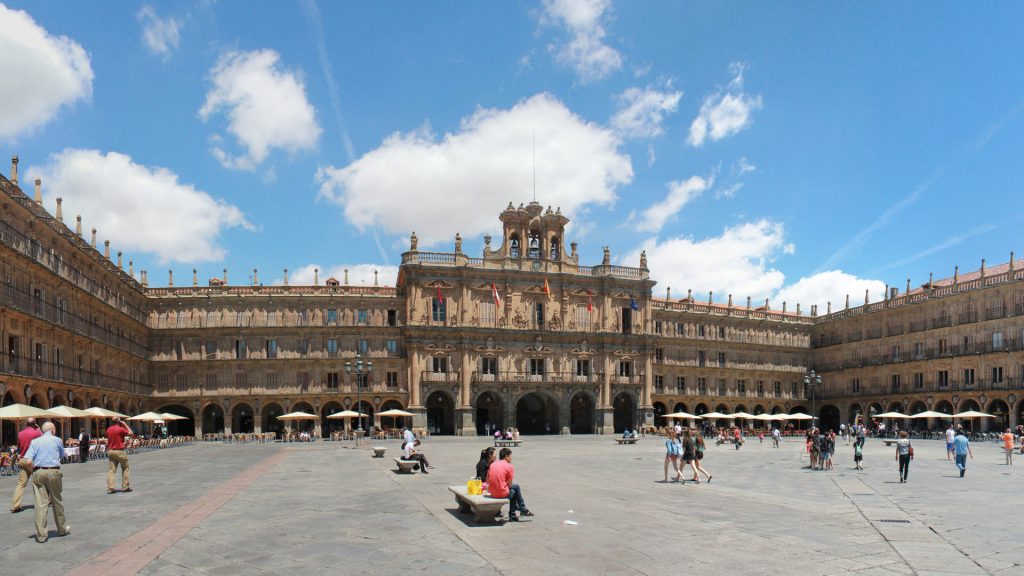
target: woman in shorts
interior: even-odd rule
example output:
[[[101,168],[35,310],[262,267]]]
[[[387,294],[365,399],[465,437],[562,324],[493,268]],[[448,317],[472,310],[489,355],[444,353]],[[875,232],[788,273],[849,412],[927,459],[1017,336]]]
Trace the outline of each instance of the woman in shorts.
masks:
[[[695,459],[693,463],[695,470],[693,481],[699,483],[699,477],[697,472],[703,473],[707,479],[707,483],[711,481],[712,477],[702,466],[702,460],[704,455],[705,445],[703,437],[699,434],[694,434]]]
[[[681,449],[676,437],[675,432],[673,428],[668,428],[666,442],[665,440],[666,451],[664,467],[664,482],[668,483],[668,474],[670,462],[676,474],[675,480],[678,481],[682,479],[682,476],[679,465],[678,460],[681,453]]]
[[[681,440],[682,448],[682,455],[683,463],[680,467],[680,473],[686,465],[689,465],[693,471],[694,479],[698,479],[698,472],[696,467],[694,464],[696,456],[695,444],[690,429],[685,429]]]

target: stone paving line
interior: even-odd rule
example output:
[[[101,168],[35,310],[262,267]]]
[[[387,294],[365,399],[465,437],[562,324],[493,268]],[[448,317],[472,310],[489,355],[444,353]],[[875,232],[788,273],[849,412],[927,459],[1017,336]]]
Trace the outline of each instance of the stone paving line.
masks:
[[[430,438],[423,445],[435,468],[430,475],[396,475],[393,469],[399,441],[383,441],[389,452],[382,460],[342,443],[241,446],[211,444],[146,454],[133,459],[133,494],[104,496],[105,466],[72,465],[65,475],[65,499],[73,535],[40,545],[31,540],[31,512],[0,517],[0,566],[11,573],[62,574],[95,557],[94,567],[112,568],[99,560],[119,557],[126,574],[291,574],[304,568],[347,574],[374,574],[397,571],[430,574],[661,574],[686,568],[712,574],[1021,574],[1024,563],[1010,519],[1018,518],[1012,490],[1023,468],[1002,466],[1002,452],[992,445],[977,445],[965,479],[959,479],[940,442],[917,441],[908,485],[898,484],[893,450],[869,439],[863,472],[854,470],[845,444],[839,444],[835,471],[808,471],[799,440],[787,440],[779,450],[751,439],[743,449],[709,446],[706,463],[714,478],[712,484],[662,484],[662,439],[645,437],[635,446],[618,446],[608,437],[529,437],[512,457],[528,503],[538,516],[517,524],[478,526],[457,511],[447,486],[466,482],[486,439]],[[13,489],[13,482],[0,482],[0,492]]]

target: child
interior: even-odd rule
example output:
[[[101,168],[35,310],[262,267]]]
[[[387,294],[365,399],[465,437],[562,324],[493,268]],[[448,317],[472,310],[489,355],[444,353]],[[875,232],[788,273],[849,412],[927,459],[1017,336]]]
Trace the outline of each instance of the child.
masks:
[[[854,443],[854,457],[855,465],[857,470],[863,470],[862,465],[862,457],[863,459],[862,446],[858,443]]]

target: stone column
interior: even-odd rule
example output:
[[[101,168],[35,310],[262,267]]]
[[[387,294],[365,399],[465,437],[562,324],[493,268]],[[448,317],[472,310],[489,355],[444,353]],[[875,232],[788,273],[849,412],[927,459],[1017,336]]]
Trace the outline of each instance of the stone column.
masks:
[[[468,346],[462,350],[462,387],[460,395],[460,404],[458,412],[461,416],[461,435],[466,436],[476,436],[477,432],[472,405],[472,388],[471,384],[472,376],[472,365]]]
[[[645,371],[640,398],[639,407],[642,411],[648,411],[652,409],[653,379],[653,356],[649,354],[644,358]]]
[[[599,406],[597,413],[597,422],[598,432],[602,434],[614,434],[613,410],[611,404],[611,393],[612,363],[611,359],[606,353],[603,358],[604,370]]]
[[[418,409],[422,408],[420,397],[420,371],[421,357],[418,349],[410,348],[409,373],[409,384],[410,402],[409,406],[410,410],[414,408]]]

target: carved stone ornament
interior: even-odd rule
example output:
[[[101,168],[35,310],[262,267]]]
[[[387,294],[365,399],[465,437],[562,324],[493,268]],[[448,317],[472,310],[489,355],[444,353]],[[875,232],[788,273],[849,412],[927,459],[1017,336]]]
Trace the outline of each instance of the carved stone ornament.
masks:
[[[494,344],[493,338],[489,338],[484,346],[478,346],[474,348],[475,351],[486,357],[492,357],[505,352],[505,348]]]
[[[570,352],[571,355],[579,357],[589,357],[594,356],[595,352],[588,344],[584,339],[577,348],[572,349]]]
[[[551,353],[552,351],[551,347],[544,346],[541,340],[541,336],[537,336],[535,340],[534,344],[524,349],[525,355],[532,357],[536,357],[537,355]]]
[[[425,348],[428,354],[435,356],[445,356],[450,354],[455,351],[455,346],[444,342],[440,340],[438,340],[433,343],[426,345]]]

